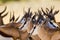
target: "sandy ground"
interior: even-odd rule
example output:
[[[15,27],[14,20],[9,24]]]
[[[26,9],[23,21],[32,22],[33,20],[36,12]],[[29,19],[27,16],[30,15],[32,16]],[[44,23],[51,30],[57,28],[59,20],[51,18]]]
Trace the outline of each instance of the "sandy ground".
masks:
[[[20,14],[20,18],[19,21],[21,19],[24,13],[24,10],[27,11],[27,9],[31,7],[31,10],[34,14],[35,10],[36,12],[39,7],[39,10],[42,6],[45,10],[46,7],[49,8],[52,6],[56,7],[55,8],[55,10],[60,10],[60,1],[58,0],[28,0],[30,1],[25,2],[27,1],[23,2],[24,1],[18,2],[9,2],[5,4],[0,6],[0,12],[5,8],[3,7],[7,5],[7,10],[4,14],[7,12],[9,13],[4,19],[4,23],[6,24],[9,23],[10,14],[11,11],[12,15],[14,10],[14,12],[16,17],[18,17]],[[55,17],[57,22],[60,22],[60,11]],[[0,36],[0,40],[12,40],[8,38],[4,38]]]

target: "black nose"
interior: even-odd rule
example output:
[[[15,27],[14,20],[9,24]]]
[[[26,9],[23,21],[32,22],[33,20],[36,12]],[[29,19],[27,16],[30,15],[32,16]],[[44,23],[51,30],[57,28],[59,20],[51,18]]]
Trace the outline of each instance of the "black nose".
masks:
[[[34,30],[36,27],[35,25]]]
[[[29,37],[30,40],[32,40],[32,37]]]

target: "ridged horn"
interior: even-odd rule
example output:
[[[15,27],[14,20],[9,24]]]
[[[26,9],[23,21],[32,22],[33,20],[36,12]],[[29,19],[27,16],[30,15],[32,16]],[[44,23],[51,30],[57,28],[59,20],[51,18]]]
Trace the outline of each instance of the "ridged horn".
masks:
[[[7,7],[6,5],[5,8],[1,13],[0,11],[0,15],[4,13],[6,11]]]

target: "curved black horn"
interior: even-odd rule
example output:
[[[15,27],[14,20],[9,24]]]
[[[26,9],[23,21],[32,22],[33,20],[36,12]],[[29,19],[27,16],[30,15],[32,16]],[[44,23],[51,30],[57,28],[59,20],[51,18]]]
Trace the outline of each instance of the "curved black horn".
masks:
[[[1,17],[3,18],[9,13],[7,12],[6,14]]]
[[[17,21],[18,20],[20,16],[18,16],[15,21]]]
[[[32,14],[33,16],[32,12],[30,12],[29,16],[31,19]]]
[[[49,14],[49,10],[50,9],[46,8],[46,13]]]
[[[0,11],[0,15],[4,13],[6,11],[7,7],[6,5],[5,8],[1,13]]]
[[[28,15],[30,12],[30,8],[28,8]]]
[[[56,11],[54,13],[55,16],[59,11],[60,10]]]
[[[38,8],[38,12],[40,16],[42,13]]]
[[[48,10],[50,9],[46,8],[47,11],[50,11]]]
[[[41,9],[44,15],[47,15],[44,11],[42,7]]]
[[[54,7],[51,7],[49,14],[52,14],[54,9]]]
[[[14,22],[15,19],[14,12],[13,10],[13,15],[12,19]]]
[[[13,17],[11,19],[11,12],[10,15],[10,22],[15,20],[14,11],[13,13]]]

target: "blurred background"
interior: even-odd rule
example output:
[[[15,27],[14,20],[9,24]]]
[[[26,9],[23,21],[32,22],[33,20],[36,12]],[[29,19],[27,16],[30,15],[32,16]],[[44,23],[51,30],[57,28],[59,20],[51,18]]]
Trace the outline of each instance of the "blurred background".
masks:
[[[0,12],[4,10],[5,6],[7,6],[7,9],[5,13],[4,12],[4,15],[7,11],[9,14],[3,19],[5,24],[9,23],[10,13],[12,14],[13,14],[13,10],[15,14],[14,14],[16,18],[20,15],[20,19],[19,20],[21,19],[24,13],[24,11],[27,11],[29,7],[30,9],[31,7],[31,10],[34,14],[35,11],[38,12],[36,11],[42,7],[44,10],[47,6],[47,8],[51,8],[51,6],[54,7],[54,10],[60,10],[60,0],[0,0]],[[56,18],[56,22],[60,22],[60,12],[54,17]],[[2,37],[0,37],[0,40],[13,40],[8,38]]]

